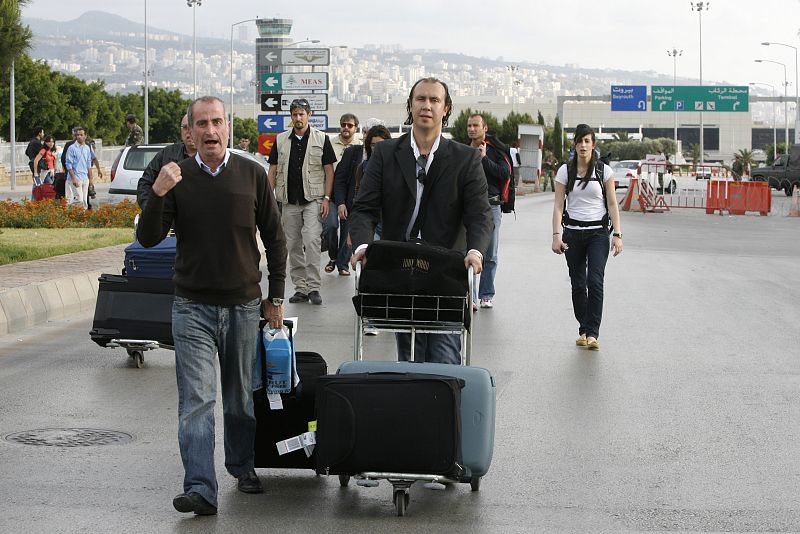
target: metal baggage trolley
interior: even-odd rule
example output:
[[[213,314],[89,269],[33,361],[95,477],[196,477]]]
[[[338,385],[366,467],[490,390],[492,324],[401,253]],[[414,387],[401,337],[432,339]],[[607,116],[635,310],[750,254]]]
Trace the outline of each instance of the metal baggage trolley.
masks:
[[[433,295],[406,295],[358,292],[362,266],[360,261],[355,268],[355,294],[362,297],[355,321],[354,360],[363,360],[363,337],[367,329],[397,333],[411,333],[411,351],[410,360],[414,362],[415,337],[416,333],[435,334],[461,334],[461,365],[469,365],[472,347],[472,332],[470,320],[475,319],[466,315],[472,313],[472,299],[475,276],[472,266],[468,270],[468,291],[463,296]],[[379,480],[388,480],[393,486],[393,501],[398,516],[404,516],[410,500],[410,489],[413,483],[419,481],[427,482],[434,489],[442,489],[444,484],[455,484],[461,481],[438,475],[419,473],[364,472],[353,475],[359,486],[376,487]],[[349,484],[351,475],[339,475],[340,486],[344,487]],[[480,484],[480,477],[470,481],[472,491],[478,491]]]

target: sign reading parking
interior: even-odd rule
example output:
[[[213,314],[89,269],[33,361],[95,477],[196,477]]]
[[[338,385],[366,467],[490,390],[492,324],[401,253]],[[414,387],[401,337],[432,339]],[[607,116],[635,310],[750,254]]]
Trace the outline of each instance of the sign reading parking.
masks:
[[[326,66],[330,64],[330,50],[326,48],[260,48],[258,51],[258,64],[262,66],[277,66],[281,65],[302,66]]]
[[[651,93],[652,111],[688,111],[693,112],[697,111],[718,112],[749,112],[749,86],[651,86]]]
[[[318,93],[296,94],[266,93],[261,95],[261,110],[267,112],[290,111],[291,102],[296,99],[306,99],[309,103],[310,107],[312,111],[326,111],[328,108],[328,95],[324,93]]]
[[[300,90],[298,91],[313,90],[328,90],[328,72],[308,72],[306,73],[264,73],[261,77],[261,91],[267,91]]]
[[[291,115],[258,115],[258,124],[259,132],[264,133],[280,133],[292,127]],[[325,114],[315,115],[309,116],[309,125],[313,128],[323,130],[328,129],[328,116]]]
[[[633,86],[611,85],[611,111],[647,111],[647,86]]]

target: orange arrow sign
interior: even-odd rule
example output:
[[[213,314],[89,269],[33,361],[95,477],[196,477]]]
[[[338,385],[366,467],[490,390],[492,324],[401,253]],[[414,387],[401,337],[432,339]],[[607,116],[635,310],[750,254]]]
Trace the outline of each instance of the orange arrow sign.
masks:
[[[269,155],[276,140],[278,134],[260,134],[258,140],[258,147],[259,153],[265,155]]]

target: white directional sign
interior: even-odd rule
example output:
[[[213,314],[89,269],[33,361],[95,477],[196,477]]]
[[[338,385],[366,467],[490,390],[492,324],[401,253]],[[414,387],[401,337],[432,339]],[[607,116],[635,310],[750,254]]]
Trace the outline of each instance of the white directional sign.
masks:
[[[293,66],[326,66],[330,64],[330,50],[327,48],[263,48],[258,50],[258,56],[257,60],[259,65],[266,66],[292,65]]]
[[[291,102],[296,99],[305,99],[307,100],[312,111],[327,111],[328,107],[328,95],[325,93],[314,93],[298,94],[290,93],[288,94],[272,95],[280,98],[279,106],[281,111],[290,111]]]

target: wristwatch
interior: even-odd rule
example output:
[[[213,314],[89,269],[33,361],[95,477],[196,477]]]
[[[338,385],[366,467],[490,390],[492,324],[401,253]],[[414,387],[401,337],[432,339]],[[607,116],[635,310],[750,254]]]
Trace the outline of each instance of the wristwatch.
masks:
[[[623,237],[621,232],[615,232],[611,235],[614,237],[616,237],[622,239],[622,237]]]
[[[275,306],[279,306],[283,305],[284,301],[284,299],[282,298],[273,298],[269,300],[271,301],[271,303]]]

